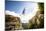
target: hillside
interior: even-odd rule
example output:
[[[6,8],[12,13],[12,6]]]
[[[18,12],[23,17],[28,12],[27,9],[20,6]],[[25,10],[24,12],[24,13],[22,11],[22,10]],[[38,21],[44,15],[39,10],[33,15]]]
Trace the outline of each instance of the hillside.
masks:
[[[23,29],[21,23],[20,18],[15,16],[9,15],[5,15],[5,29],[8,30],[14,30],[19,29]]]

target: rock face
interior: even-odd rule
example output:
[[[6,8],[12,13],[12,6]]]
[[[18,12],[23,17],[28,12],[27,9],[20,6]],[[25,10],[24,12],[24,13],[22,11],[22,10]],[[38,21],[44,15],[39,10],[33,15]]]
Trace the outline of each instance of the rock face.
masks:
[[[44,28],[44,15],[42,11],[42,13],[39,11],[38,11],[35,16],[31,19],[29,20],[29,24],[28,28],[32,29],[33,28]]]
[[[16,30],[23,29],[22,26],[21,22],[19,17],[17,17],[10,15],[5,15],[5,30]]]

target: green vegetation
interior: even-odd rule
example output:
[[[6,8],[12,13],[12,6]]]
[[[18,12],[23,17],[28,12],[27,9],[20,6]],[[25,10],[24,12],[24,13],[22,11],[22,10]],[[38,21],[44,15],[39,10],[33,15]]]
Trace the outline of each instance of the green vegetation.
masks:
[[[17,29],[22,29],[19,27],[22,27],[20,20],[20,19],[21,18],[10,15],[4,15],[6,16],[5,19],[5,26],[6,30],[10,30],[14,29],[12,30]]]
[[[44,13],[44,3],[38,3],[39,8],[41,13],[45,14]]]
[[[33,27],[33,29],[36,28],[44,28],[44,3],[38,3],[40,11],[39,9],[36,14],[33,18],[29,20],[28,28],[32,29]]]

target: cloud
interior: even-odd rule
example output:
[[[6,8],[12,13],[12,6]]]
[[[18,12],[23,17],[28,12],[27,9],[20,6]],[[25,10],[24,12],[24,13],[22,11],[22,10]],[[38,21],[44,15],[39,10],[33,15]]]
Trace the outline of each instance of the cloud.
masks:
[[[12,12],[8,10],[6,10],[5,13],[6,14],[14,16],[20,17],[18,13],[17,15],[15,12]]]

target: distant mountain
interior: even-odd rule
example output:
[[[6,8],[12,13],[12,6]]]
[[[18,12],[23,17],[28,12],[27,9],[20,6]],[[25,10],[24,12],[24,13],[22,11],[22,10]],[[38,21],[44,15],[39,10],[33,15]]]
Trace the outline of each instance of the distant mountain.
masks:
[[[17,14],[17,13],[6,10],[5,13],[7,15],[11,15],[15,17],[19,17],[20,18],[22,23],[28,23],[28,20],[34,16],[35,15],[27,14],[23,15],[25,14]],[[24,19],[25,21],[26,22],[23,21]]]
[[[25,29],[28,29],[28,23],[22,23],[22,27]]]

